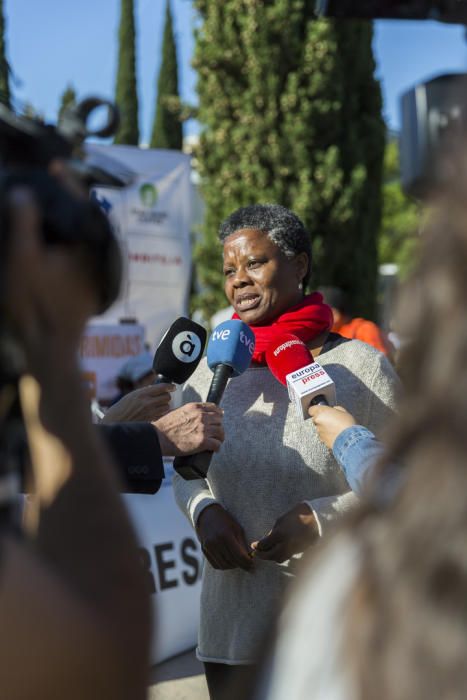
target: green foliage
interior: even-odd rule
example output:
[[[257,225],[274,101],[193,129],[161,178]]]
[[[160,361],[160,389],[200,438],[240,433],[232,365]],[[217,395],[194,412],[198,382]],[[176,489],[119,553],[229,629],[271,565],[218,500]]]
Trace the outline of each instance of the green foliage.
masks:
[[[11,106],[11,97],[9,77],[10,71],[9,65],[6,56],[6,46],[5,35],[6,31],[4,9],[3,4],[3,0],[0,0],[0,102],[8,106]]]
[[[204,125],[197,154],[203,194],[207,209],[203,240],[195,251],[202,290],[195,302],[208,315],[225,304],[217,232],[220,222],[237,207],[255,202],[277,202],[289,207],[303,219],[313,238],[314,261],[313,286],[326,283],[349,287],[361,313],[370,317],[374,310],[377,267],[377,237],[381,212],[380,191],[385,130],[381,115],[380,84],[375,80],[371,25],[363,22],[335,22],[314,19],[313,3],[306,0],[229,0],[219,3],[197,0],[196,5],[203,21],[198,31],[194,64],[198,71],[199,120]]]
[[[65,111],[68,107],[72,107],[76,105],[77,101],[77,95],[75,90],[71,84],[69,84],[63,93],[61,99],[58,115],[58,121],[60,122]]]
[[[162,50],[162,58],[158,81],[156,109],[150,145],[153,148],[161,148],[182,150],[183,141],[182,126],[179,115],[180,103],[178,85],[178,73],[177,58],[172,16],[170,8],[170,0],[167,0],[166,13]]]
[[[138,105],[136,75],[135,38],[135,28],[133,0],[121,0],[121,14],[119,32],[119,52],[115,100],[120,110],[121,121],[119,129],[115,137],[115,144],[139,145],[138,113]]]
[[[394,263],[398,265],[400,277],[405,278],[415,261],[419,239],[418,232],[420,225],[420,208],[415,202],[404,195],[400,183],[400,174],[399,151],[397,141],[393,140],[387,144],[384,161],[383,212],[379,242],[379,263]]]

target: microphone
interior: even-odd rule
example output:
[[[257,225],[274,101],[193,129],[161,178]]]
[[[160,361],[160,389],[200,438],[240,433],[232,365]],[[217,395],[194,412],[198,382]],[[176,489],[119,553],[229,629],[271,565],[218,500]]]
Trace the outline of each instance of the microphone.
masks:
[[[180,317],[174,321],[161,340],[155,352],[153,363],[153,370],[156,375],[154,384],[165,383],[184,384],[193,373],[201,360],[206,342],[207,333],[204,327],[185,317]]]
[[[219,406],[229,378],[241,375],[250,365],[255,345],[255,335],[248,325],[239,320],[229,320],[218,325],[213,331],[210,337],[207,348],[207,362],[209,367],[214,373],[206,400]],[[186,480],[192,480],[206,477],[212,456],[212,452],[205,451],[194,455],[176,457],[173,465],[175,470]]]
[[[311,405],[321,404],[326,405],[336,405],[336,399],[335,384],[327,373],[319,363],[315,362],[311,353],[304,343],[292,334],[284,333],[275,338],[269,345],[266,352],[266,360],[270,370],[276,379],[281,383],[287,386],[290,400],[295,404],[298,414],[305,420],[309,418],[308,409]]]

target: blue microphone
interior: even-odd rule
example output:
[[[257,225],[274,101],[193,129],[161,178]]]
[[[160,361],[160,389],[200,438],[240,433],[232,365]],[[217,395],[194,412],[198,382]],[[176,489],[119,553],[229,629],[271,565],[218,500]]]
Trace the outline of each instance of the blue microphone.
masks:
[[[230,320],[222,323],[213,330],[208,343],[207,352],[207,364],[214,374],[206,402],[214,402],[217,406],[220,402],[228,380],[232,376],[239,376],[249,367],[255,346],[255,335],[248,325],[239,320]]]
[[[219,406],[229,378],[238,376],[247,370],[250,365],[255,345],[255,335],[248,325],[239,320],[229,320],[218,325],[213,331],[208,341],[207,354],[207,361],[209,368],[214,372],[206,401]],[[186,480],[205,478],[207,474],[212,456],[212,452],[203,452],[189,456],[176,457],[173,465],[175,470]]]

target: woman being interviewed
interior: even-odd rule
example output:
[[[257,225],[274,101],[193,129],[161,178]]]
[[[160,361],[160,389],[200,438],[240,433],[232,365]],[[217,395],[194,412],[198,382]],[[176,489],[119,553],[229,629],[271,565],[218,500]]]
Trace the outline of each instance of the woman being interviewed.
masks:
[[[229,383],[223,398],[225,441],[212,461],[207,480],[184,481],[177,475],[174,480],[175,499],[194,525],[207,561],[203,581],[198,657],[204,662],[211,698],[221,697],[224,684],[256,661],[258,647],[292,571],[293,561],[323,533],[329,523],[351,507],[355,499],[330,451],[318,439],[312,425],[298,417],[288,398],[287,389],[276,381],[265,364],[265,350],[276,334],[289,331],[304,341],[335,381],[338,400],[362,423],[378,435],[394,408],[397,379],[385,356],[360,341],[349,341],[329,332],[333,315],[318,293],[303,296],[311,271],[310,237],[299,218],[280,205],[252,205],[235,211],[221,226],[220,236],[224,249],[225,292],[238,317],[251,326],[257,341],[251,369]],[[184,388],[184,401],[200,400],[206,395],[212,376],[204,360]]]

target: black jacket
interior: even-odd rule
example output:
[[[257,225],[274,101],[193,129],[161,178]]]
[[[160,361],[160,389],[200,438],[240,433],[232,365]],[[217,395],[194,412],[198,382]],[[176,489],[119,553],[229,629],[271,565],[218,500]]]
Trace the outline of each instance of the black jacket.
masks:
[[[123,481],[122,491],[128,493],[154,494],[159,490],[164,474],[163,460],[156,430],[151,423],[143,422],[129,422],[97,426],[99,430],[108,444],[116,462]]]

